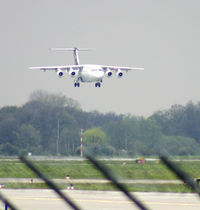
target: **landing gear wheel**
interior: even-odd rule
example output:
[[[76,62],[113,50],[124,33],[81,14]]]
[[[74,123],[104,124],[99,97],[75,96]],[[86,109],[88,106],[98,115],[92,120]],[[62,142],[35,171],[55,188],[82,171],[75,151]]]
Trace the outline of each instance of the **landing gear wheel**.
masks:
[[[101,83],[100,82],[96,82],[98,83],[95,83],[95,87],[101,87]]]
[[[75,82],[74,85],[74,87],[80,87],[80,83],[79,82]]]

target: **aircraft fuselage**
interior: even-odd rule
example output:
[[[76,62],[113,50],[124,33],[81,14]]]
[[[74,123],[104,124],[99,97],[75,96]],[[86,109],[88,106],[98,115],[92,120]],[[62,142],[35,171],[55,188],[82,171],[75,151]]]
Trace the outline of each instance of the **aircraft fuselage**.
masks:
[[[101,81],[105,74],[104,70],[100,67],[102,66],[96,65],[87,64],[85,65],[84,66],[82,70],[77,77],[83,82],[90,82]]]

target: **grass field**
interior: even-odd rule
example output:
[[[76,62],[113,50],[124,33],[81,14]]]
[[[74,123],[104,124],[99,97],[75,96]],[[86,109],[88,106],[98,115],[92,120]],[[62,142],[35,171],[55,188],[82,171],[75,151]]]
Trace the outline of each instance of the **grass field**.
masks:
[[[164,166],[161,162],[155,161],[149,161],[144,164],[138,164],[134,161],[100,161],[112,170],[117,177],[123,179],[155,179],[168,180],[177,179],[175,175]],[[35,161],[34,164],[43,174],[50,178],[59,178],[64,179],[68,174],[73,179],[100,179],[105,178],[87,161]],[[0,160],[0,178],[34,178],[36,177],[24,164],[17,160]],[[132,184],[127,186],[131,191],[136,191],[179,192],[189,192],[191,191],[183,184]],[[200,161],[180,161],[175,163],[178,165],[193,178],[200,177]],[[76,189],[99,190],[115,190],[111,184],[76,184],[75,187]],[[20,183],[12,184],[7,183],[6,186],[8,188],[48,188],[43,184],[18,184]],[[58,186],[62,189],[65,189],[67,187],[67,183],[66,185],[62,185]]]
[[[127,189],[132,192],[175,192],[179,193],[182,192],[187,193],[192,192],[186,185],[182,184],[129,184],[131,185],[126,185]],[[117,188],[112,185],[113,184],[107,183],[109,184],[74,184],[74,189],[77,190],[91,190],[110,191],[114,191],[118,190]],[[6,188],[19,189],[48,189],[49,187],[45,184],[44,183],[40,184],[26,184],[12,183],[8,183],[7,185],[6,183]],[[59,189],[68,189],[66,188],[70,185],[66,184],[63,185],[59,184],[58,184]]]
[[[100,161],[104,164],[114,172],[119,178],[126,179],[163,179],[168,180],[173,179],[177,179],[175,175],[166,168],[162,163],[158,163],[155,161],[150,161],[143,164],[136,164],[135,162],[127,161]],[[87,178],[98,179],[103,178],[100,172],[99,172],[87,161],[35,161],[34,164],[41,172],[45,174],[50,178],[65,178],[67,174],[70,175],[71,178],[76,179],[76,178],[81,179]],[[19,161],[10,161],[0,160],[0,177],[13,178],[32,178],[36,177],[24,164]],[[200,161],[194,161],[188,162],[184,161],[174,162],[178,165],[193,178],[200,176]]]

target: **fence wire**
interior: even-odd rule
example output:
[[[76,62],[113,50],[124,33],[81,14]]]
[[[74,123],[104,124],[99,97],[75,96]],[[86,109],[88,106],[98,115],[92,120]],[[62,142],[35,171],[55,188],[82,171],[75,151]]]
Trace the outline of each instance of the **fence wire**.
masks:
[[[185,172],[176,164],[171,161],[166,157],[165,156],[161,156],[160,158],[163,162],[169,169],[170,170],[176,174],[178,178],[182,180],[183,182],[187,184],[187,186],[191,188],[193,192],[196,192],[200,197],[200,188],[198,184],[196,183],[198,182],[194,182],[190,176]]]
[[[13,203],[6,198],[4,196],[1,192],[0,195],[0,200],[4,203],[5,207],[6,210],[8,206],[11,210],[18,210]]]
[[[93,158],[89,156],[87,158],[96,168],[98,170],[109,180],[111,181],[114,186],[115,186],[129,198],[133,203],[134,205],[135,203],[138,207],[139,208],[143,210],[147,210],[147,207],[133,195],[129,192],[127,188],[123,184],[119,183],[113,174],[114,173],[98,161]]]
[[[27,166],[40,178],[55,192],[56,192],[58,196],[66,202],[66,204],[67,204],[73,209],[78,210],[80,209],[77,204],[76,204],[67,196],[63,194],[61,190],[59,190],[59,188],[43,174],[29,161],[25,158],[23,157],[18,158]]]
[[[75,189],[78,189],[79,184],[88,185],[94,177],[84,177],[83,168],[86,167],[89,173],[102,182],[104,177],[104,182],[98,184],[107,186],[111,184],[120,190],[132,203],[132,205],[136,206],[140,209],[149,209],[144,203],[142,199],[138,200],[131,191],[135,190],[130,190],[130,186],[146,186],[144,191],[146,191],[153,182],[156,183],[163,174],[169,173],[169,180],[177,176],[179,180],[175,181],[180,185],[187,186],[192,190],[189,192],[196,192],[200,197],[200,188],[195,179],[198,175],[200,166],[200,161],[188,163],[186,164],[185,160],[179,161],[174,161],[164,156],[160,157],[161,162],[158,160],[143,162],[141,163],[136,160],[124,160],[119,162],[118,160],[111,161],[107,160],[98,160],[88,155],[87,160],[76,160],[68,161],[64,160],[36,161],[31,161],[24,157],[20,157],[20,162],[16,160],[4,160],[0,161],[0,186],[3,179],[5,182],[5,187],[9,186],[9,182],[13,182],[10,188],[15,188],[15,183],[17,187],[18,180],[20,177],[20,182],[25,185],[41,184],[42,187],[47,186],[51,189],[69,206],[73,209],[81,209],[85,206],[80,206],[75,202],[70,199],[67,195],[62,192],[63,186],[67,186],[71,183],[78,183],[74,185]],[[8,209],[21,209],[14,207],[17,205],[4,196],[2,191],[0,194],[0,200],[10,208]],[[133,174],[129,175],[136,178],[123,177],[125,180],[116,178],[116,174],[124,174],[120,172],[128,170]],[[67,182],[68,176],[77,177]],[[77,178],[83,178],[84,182],[82,182]],[[4,172],[9,172],[6,178]],[[139,178],[143,179],[138,180],[137,172],[139,174]],[[27,166],[30,170],[24,170]],[[21,169],[23,174],[19,174]],[[165,186],[166,184],[157,184]],[[139,173],[142,169],[143,173]],[[170,170],[171,174],[167,171]],[[168,180],[162,180],[167,182]],[[156,190],[160,192],[160,189]],[[89,178],[87,183],[87,178]],[[94,184],[95,180],[93,180]]]

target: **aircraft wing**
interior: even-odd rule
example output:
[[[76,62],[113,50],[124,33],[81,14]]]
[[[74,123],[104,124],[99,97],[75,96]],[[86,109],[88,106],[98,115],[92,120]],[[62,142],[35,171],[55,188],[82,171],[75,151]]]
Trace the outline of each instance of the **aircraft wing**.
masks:
[[[66,71],[73,70],[81,70],[83,69],[83,65],[70,65],[68,66],[50,66],[34,67],[29,67],[29,69],[34,70],[42,70],[47,71],[45,70],[50,70],[59,71],[57,70],[61,71],[66,70]]]
[[[144,68],[136,67],[127,67],[113,66],[101,66],[105,71],[109,70],[114,71],[120,71],[118,70],[129,72],[127,71],[136,70],[144,70]]]

